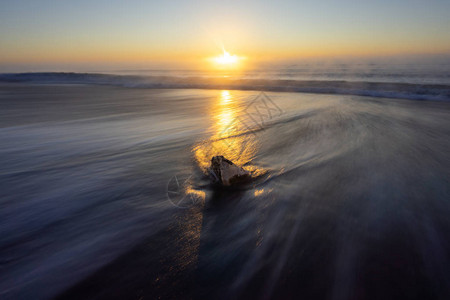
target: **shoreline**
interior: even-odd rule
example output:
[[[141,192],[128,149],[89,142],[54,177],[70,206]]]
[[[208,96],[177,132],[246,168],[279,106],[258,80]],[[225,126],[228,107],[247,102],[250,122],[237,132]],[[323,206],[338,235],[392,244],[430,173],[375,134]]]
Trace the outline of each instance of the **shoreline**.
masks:
[[[141,89],[192,89],[258,91],[273,92],[287,92],[321,94],[350,95],[384,98],[437,101],[450,101],[450,85],[440,84],[422,84],[387,82],[355,81],[290,80],[278,79],[246,79],[203,77],[144,76],[85,73],[18,73],[16,74],[0,74],[0,83],[11,84],[17,83],[42,85],[53,84],[76,85],[91,85],[114,86]]]

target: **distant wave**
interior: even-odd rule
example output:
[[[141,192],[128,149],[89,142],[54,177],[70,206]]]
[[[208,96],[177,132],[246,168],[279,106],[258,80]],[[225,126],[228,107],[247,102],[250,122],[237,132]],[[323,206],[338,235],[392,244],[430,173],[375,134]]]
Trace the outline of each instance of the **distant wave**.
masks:
[[[121,86],[131,88],[172,88],[195,89],[220,89],[253,90],[288,92],[320,93],[329,94],[358,95],[362,96],[424,100],[450,101],[450,85],[440,84],[422,84],[352,81],[297,80],[265,79],[246,79],[211,77],[193,77],[159,76],[120,75],[92,73],[11,73],[9,74],[0,74],[0,82],[8,82],[46,84],[87,84]]]

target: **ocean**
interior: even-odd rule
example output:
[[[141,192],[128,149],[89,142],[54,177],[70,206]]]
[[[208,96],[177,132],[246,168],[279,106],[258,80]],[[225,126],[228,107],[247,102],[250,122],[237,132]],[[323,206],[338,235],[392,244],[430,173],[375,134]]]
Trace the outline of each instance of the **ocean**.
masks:
[[[324,63],[283,65],[267,66],[238,72],[222,71],[205,71],[184,69],[118,70],[106,72],[98,71],[93,71],[86,73],[49,72],[33,73],[0,73],[0,82],[22,82],[44,84],[54,83],[67,84],[89,84],[119,86],[132,88],[225,89],[290,92],[322,93],[408,99],[450,101],[450,63],[445,60],[439,63],[404,64],[382,63]]]
[[[153,70],[76,73],[12,73],[0,75],[0,299],[403,299],[449,299],[450,292],[450,65],[344,66],[295,66],[274,70],[254,70],[237,75],[223,74],[214,75],[188,70]],[[230,188],[223,188],[212,184],[208,165],[214,155],[222,155],[251,172],[252,181]]]

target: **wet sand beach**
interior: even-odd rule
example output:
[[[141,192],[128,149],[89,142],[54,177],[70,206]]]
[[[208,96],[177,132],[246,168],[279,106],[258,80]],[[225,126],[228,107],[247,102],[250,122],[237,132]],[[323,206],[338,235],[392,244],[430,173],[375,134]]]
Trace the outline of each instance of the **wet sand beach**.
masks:
[[[5,299],[158,299],[446,299],[450,297],[450,102],[366,97],[351,95],[267,92],[269,109],[263,110],[259,91],[131,88],[95,85],[2,83],[0,87],[0,279],[0,298]],[[218,189],[211,186],[207,168],[213,155],[222,155],[252,171],[255,178],[251,183],[236,189]],[[180,202],[171,195],[175,175],[180,184],[178,192],[187,197]],[[254,107],[260,107],[259,115],[255,115]]]

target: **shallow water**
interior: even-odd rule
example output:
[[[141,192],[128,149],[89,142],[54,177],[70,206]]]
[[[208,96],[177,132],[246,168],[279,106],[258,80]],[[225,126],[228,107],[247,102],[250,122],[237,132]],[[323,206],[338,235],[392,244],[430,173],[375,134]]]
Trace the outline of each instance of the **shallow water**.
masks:
[[[100,86],[1,84],[0,89],[0,298],[5,299],[32,298],[91,299],[217,298],[304,299],[445,299],[450,297],[450,183],[450,104],[446,102],[418,101],[335,95],[318,95],[299,93],[267,93],[268,99],[262,102],[258,92],[250,91],[132,89]],[[235,189],[218,189],[210,185],[207,168],[212,155],[223,155],[253,172],[254,181]]]

